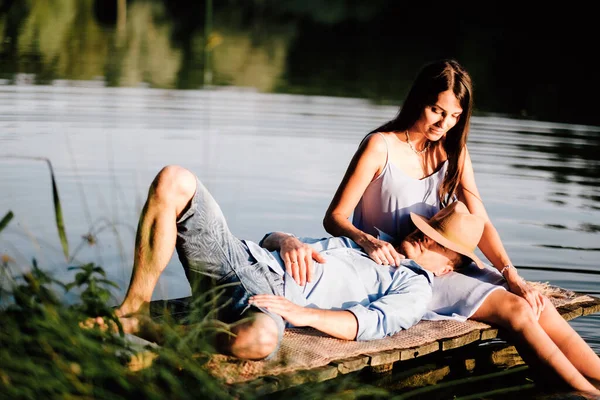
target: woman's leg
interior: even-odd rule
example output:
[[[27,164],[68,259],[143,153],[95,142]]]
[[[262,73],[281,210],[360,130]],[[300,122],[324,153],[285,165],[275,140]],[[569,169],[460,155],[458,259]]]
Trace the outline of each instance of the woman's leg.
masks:
[[[471,319],[496,325],[509,330],[514,336],[517,341],[527,346],[540,361],[555,372],[568,384],[576,390],[588,392],[600,393],[579,371],[549,336],[536,318],[527,302],[520,297],[505,290],[495,290],[486,299],[476,312]]]
[[[550,302],[546,299],[546,306],[540,317],[539,322],[544,330],[570,361],[583,375],[600,382],[600,357],[594,353],[592,349],[560,314]]]

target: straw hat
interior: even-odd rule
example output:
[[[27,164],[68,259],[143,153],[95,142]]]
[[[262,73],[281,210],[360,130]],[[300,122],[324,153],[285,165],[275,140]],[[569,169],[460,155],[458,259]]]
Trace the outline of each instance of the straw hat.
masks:
[[[483,218],[470,213],[463,202],[456,201],[441,210],[428,220],[421,216],[412,212],[410,214],[412,220],[419,230],[443,246],[449,249],[466,256],[473,260],[482,270],[485,266],[481,260],[473,253],[480,240],[485,226]]]

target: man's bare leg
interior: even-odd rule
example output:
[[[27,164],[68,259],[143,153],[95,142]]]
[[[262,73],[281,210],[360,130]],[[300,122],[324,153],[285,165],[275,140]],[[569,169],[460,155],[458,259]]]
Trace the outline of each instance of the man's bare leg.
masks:
[[[147,200],[142,211],[137,229],[133,270],[129,286],[124,300],[115,311],[126,333],[133,333],[150,341],[161,342],[164,334],[162,326],[153,322],[149,315],[149,306],[153,291],[161,274],[170,260],[174,252],[177,238],[177,219],[187,208],[197,189],[197,179],[189,170],[176,166],[167,166],[160,171],[150,187]],[[251,311],[241,320],[231,324],[229,332],[223,335],[220,344],[221,350],[239,358],[256,360],[265,358],[278,348],[279,342],[279,329],[273,318],[260,312]],[[89,327],[95,324],[108,328],[100,316],[85,324]],[[188,328],[181,325],[183,334]]]
[[[138,322],[128,320],[127,316],[132,314],[141,313],[147,314],[154,289],[160,276],[166,267],[174,252],[177,235],[176,220],[188,205],[196,190],[196,178],[190,171],[178,166],[167,166],[159,172],[150,186],[147,199],[140,217],[137,230],[132,274],[129,286],[124,299],[120,306],[116,309],[116,315],[121,318],[124,326],[130,327],[129,331],[136,331]]]

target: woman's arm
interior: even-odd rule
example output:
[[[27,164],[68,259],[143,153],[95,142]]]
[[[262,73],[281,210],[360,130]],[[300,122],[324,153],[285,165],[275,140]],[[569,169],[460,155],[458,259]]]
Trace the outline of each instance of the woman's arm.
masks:
[[[368,186],[382,171],[386,161],[387,153],[387,146],[380,134],[374,134],[363,141],[354,155],[340,184],[326,212],[323,222],[324,229],[333,236],[344,236],[348,237],[361,246],[370,257],[379,264],[399,265],[402,258],[396,251],[390,243],[378,239],[369,234],[362,231],[353,225],[349,218]]]
[[[459,199],[465,203],[471,213],[481,216],[485,221],[484,230],[478,246],[481,251],[497,270],[501,272],[506,280],[511,291],[512,292],[526,299],[531,306],[538,317],[543,309],[543,299],[541,294],[525,282],[519,275],[512,263],[503,245],[498,232],[491,221],[488,215],[476,185],[472,163],[467,147],[459,162],[463,162],[463,169],[459,186],[457,193]]]

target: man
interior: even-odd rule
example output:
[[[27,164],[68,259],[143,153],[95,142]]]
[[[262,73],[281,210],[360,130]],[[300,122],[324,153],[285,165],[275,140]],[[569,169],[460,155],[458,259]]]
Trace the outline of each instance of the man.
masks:
[[[470,261],[483,265],[473,252],[482,234],[484,223],[479,217],[470,214],[463,203],[457,202],[447,207],[429,221],[415,214],[410,215],[418,229],[398,245],[398,251],[406,257],[398,268],[376,264],[353,242],[347,238],[302,239],[280,232],[268,233],[259,244],[237,239],[229,230],[220,208],[207,190],[191,172],[176,166],[168,166],[159,173],[151,186],[138,228],[132,278],[125,298],[116,311],[126,332],[134,333],[139,329],[140,315],[147,314],[153,290],[175,247],[195,296],[200,294],[197,288],[208,279],[224,290],[219,308],[219,319],[231,325],[231,334],[223,344],[222,351],[243,359],[261,359],[272,356],[277,351],[287,322],[288,326],[309,326],[337,338],[351,340],[372,340],[391,335],[418,322],[426,311],[431,294],[432,276],[444,274]],[[283,246],[304,247],[316,261],[312,267],[310,281],[301,286],[287,273],[277,250]]]

